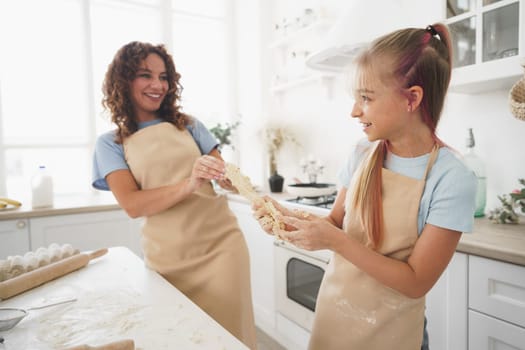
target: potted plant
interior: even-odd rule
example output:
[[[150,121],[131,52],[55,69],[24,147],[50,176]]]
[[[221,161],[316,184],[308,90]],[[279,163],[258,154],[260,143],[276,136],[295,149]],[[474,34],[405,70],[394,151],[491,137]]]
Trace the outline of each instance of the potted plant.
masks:
[[[234,150],[234,146],[232,143],[231,137],[236,128],[237,128],[241,122],[237,121],[233,123],[228,123],[227,121],[224,125],[220,122],[211,128],[209,130],[219,142],[219,150],[223,150],[224,146],[229,146]]]
[[[516,189],[508,194],[498,195],[498,199],[501,201],[501,206],[491,210],[488,217],[492,222],[497,223],[501,223],[518,224],[520,221],[520,216],[525,216],[525,179],[518,179],[518,181],[523,187],[520,189]]]

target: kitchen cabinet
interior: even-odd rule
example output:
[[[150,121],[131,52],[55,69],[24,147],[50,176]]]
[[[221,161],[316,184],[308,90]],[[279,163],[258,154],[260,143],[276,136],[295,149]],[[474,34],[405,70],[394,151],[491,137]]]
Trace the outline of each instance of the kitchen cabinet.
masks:
[[[454,53],[453,60],[453,70],[450,91],[468,93],[477,93],[500,89],[509,89],[524,73],[523,65],[525,64],[525,32],[522,27],[525,20],[525,0],[471,0],[467,1],[453,0],[446,0],[446,18],[445,23],[449,26],[451,33]]]
[[[230,200],[229,203],[230,208],[237,218],[238,223],[244,235],[248,246],[250,257],[251,279],[252,296],[254,309],[255,319],[257,326],[267,333],[272,334],[271,330],[275,328],[275,303],[274,290],[273,246],[274,238],[262,230],[253,216],[250,205],[246,203],[242,203]]]
[[[456,252],[454,255],[447,268],[426,297],[426,309],[425,314],[427,318],[427,329],[429,336],[430,348],[435,349],[448,350],[467,349],[468,293],[468,255]]]
[[[449,265],[436,284],[428,294],[426,300],[426,314],[428,321],[429,340],[431,348],[447,350],[463,349],[476,350],[483,350],[510,349],[525,350],[525,267],[469,254],[455,253]]]
[[[278,38],[268,46],[273,51],[275,60],[276,72],[273,77],[271,91],[275,94],[279,94],[284,93],[288,90],[302,85],[320,83],[325,90],[326,94],[330,96],[332,82],[335,76],[335,74],[315,72],[307,68],[305,62],[307,57],[315,48],[316,43],[320,40],[322,34],[328,30],[331,24],[330,20],[322,18],[314,21],[285,34],[280,34]]]
[[[29,232],[29,225],[27,219],[16,219],[12,220],[0,221],[0,259],[3,259],[11,255],[23,255],[30,249]]]
[[[137,255],[142,256],[140,245],[140,235],[141,219],[130,219],[124,211],[120,210],[114,210],[77,214],[36,217],[30,219],[30,235],[31,249],[35,251],[38,247],[47,246],[52,243],[57,243],[61,244],[68,243],[81,251],[98,249],[103,247],[120,246],[125,246],[132,250]]]
[[[475,256],[469,256],[469,314],[468,318],[469,326],[469,350],[510,349],[525,350],[525,267]]]

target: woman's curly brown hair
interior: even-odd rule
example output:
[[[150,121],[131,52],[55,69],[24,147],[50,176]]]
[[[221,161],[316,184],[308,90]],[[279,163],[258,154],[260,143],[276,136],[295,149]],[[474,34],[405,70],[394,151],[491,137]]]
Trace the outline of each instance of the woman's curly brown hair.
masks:
[[[169,85],[168,91],[157,113],[157,117],[173,124],[181,130],[191,122],[191,118],[180,111],[181,107],[179,103],[181,98],[182,86],[179,81],[181,75],[176,71],[173,59],[162,44],[154,45],[147,43],[134,41],[127,44],[118,50],[106,73],[102,89],[103,93],[102,106],[111,112],[111,121],[117,125],[118,129],[115,141],[120,144],[129,136],[138,130],[138,126],[130,96],[130,85],[135,78],[141,64],[149,54],[155,53],[162,58],[166,67],[167,78]]]

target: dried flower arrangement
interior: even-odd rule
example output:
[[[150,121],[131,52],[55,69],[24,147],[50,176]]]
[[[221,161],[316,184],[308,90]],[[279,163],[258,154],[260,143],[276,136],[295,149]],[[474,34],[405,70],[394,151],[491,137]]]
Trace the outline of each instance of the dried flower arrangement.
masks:
[[[269,126],[264,130],[265,134],[264,133],[266,144],[268,149],[270,160],[270,173],[273,174],[277,172],[276,156],[279,151],[284,144],[288,142],[296,145],[300,145],[299,144],[294,135],[287,128],[276,126]]]

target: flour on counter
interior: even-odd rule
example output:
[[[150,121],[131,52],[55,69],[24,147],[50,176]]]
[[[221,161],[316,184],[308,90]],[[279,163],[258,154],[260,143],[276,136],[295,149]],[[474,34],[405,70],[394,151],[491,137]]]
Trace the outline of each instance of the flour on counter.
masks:
[[[46,318],[40,320],[37,337],[38,341],[53,347],[65,347],[87,343],[94,345],[93,340],[103,343],[112,340],[116,340],[123,335],[134,330],[143,318],[142,312],[146,307],[138,303],[139,295],[131,291],[113,290],[108,290],[98,293],[91,292],[79,297],[77,302],[49,313]]]

